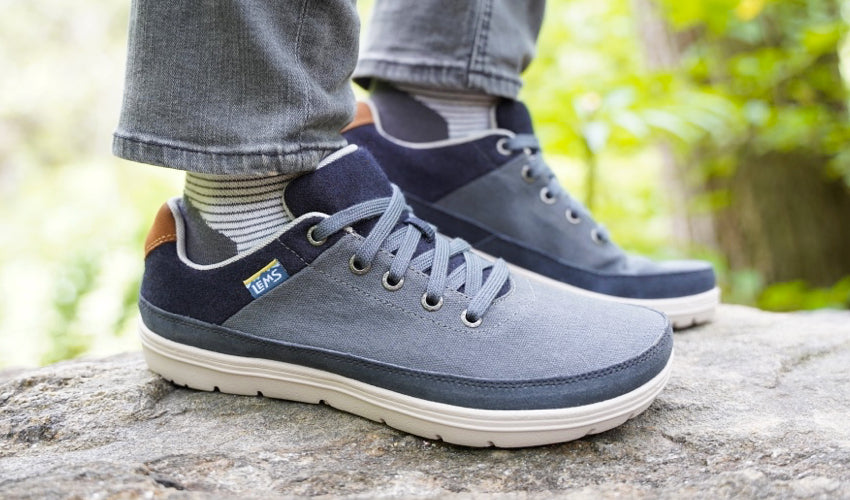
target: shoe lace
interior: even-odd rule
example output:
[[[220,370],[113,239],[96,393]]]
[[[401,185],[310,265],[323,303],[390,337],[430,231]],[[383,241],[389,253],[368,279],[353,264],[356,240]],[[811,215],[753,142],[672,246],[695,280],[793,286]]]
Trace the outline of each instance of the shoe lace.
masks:
[[[606,242],[610,241],[609,233],[603,225],[594,221],[586,207],[582,203],[575,199],[563,188],[550,168],[542,158],[540,145],[538,139],[533,134],[518,134],[513,137],[505,139],[502,143],[503,148],[512,152],[523,152],[528,156],[527,175],[533,179],[541,178],[548,182],[545,188],[547,195],[553,199],[564,199],[568,209],[568,213],[578,215],[591,221],[594,225],[594,238],[601,242]]]
[[[378,218],[374,226],[357,249],[350,262],[351,267],[366,273],[381,248],[394,254],[394,259],[383,280],[400,285],[408,268],[428,274],[427,288],[423,298],[423,307],[427,302],[434,310],[441,305],[443,292],[447,288],[454,290],[464,287],[464,293],[471,298],[462,316],[467,326],[477,326],[509,277],[508,267],[502,259],[490,262],[473,253],[469,244],[461,239],[450,239],[437,233],[434,227],[413,215],[398,187],[393,184],[391,196],[363,202],[342,210],[324,219],[311,229],[313,239],[322,241],[333,234],[358,222]],[[413,257],[422,239],[433,243],[431,248]],[[462,254],[464,261],[449,272],[449,259]],[[485,277],[484,271],[489,268],[491,272]]]

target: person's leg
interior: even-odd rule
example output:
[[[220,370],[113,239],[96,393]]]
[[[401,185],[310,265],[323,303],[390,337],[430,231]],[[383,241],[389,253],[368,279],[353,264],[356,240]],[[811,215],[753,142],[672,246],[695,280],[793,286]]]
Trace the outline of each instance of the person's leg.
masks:
[[[374,102],[394,115],[402,115],[410,111],[389,94],[394,88],[409,95],[444,121],[449,138],[462,137],[491,127],[491,109],[499,97],[516,98],[522,83],[520,75],[532,60],[545,6],[545,0],[494,0],[467,2],[455,2],[448,0],[404,1],[378,0],[374,8],[366,41],[355,72],[355,81],[374,90],[384,88],[386,92],[374,92]],[[390,117],[387,127],[400,136],[420,136],[400,122],[397,128]],[[391,89],[379,82],[391,82]]]
[[[444,233],[466,239],[480,250],[546,277],[571,290],[607,300],[630,302],[657,308],[669,314],[678,327],[709,320],[719,299],[713,271],[709,263],[693,261],[655,263],[624,253],[578,201],[563,189],[542,159],[528,111],[516,98],[521,82],[520,74],[531,60],[543,10],[543,1],[486,0],[478,2],[451,2],[447,0],[378,0],[370,32],[355,74],[356,80],[372,89],[369,106],[360,108],[375,122],[359,117],[345,135],[350,142],[367,146],[378,159],[392,181],[401,187],[417,214],[436,224]]]
[[[201,0],[134,0],[132,5],[124,101],[114,144],[114,154],[129,160],[206,174],[290,174],[311,171],[323,157],[345,145],[338,131],[352,118],[353,98],[348,79],[356,63],[359,29],[357,14],[352,1],[323,2],[250,0],[213,2]]]
[[[124,99],[119,125],[114,136],[114,154],[129,160],[188,171],[183,207],[188,233],[189,256],[202,263],[217,261],[249,248],[273,234],[290,219],[279,200],[282,190],[290,176],[314,169],[322,158],[346,144],[338,131],[351,119],[354,100],[348,79],[355,65],[360,23],[352,1],[309,2],[252,0],[212,2],[197,0],[166,1],[134,0],[132,7]]]
[[[521,75],[533,58],[545,7],[545,0],[490,0],[457,2],[452,0],[377,0],[354,76],[355,81],[365,86],[373,79],[433,89],[516,98],[522,84]]]

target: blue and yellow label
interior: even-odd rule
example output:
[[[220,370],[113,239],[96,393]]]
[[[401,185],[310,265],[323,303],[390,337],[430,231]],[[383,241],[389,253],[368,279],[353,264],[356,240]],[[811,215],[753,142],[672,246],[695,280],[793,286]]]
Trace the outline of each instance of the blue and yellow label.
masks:
[[[243,281],[246,287],[254,298],[258,298],[265,294],[278,285],[284,282],[289,276],[277,259],[275,259],[263,268],[249,278]]]

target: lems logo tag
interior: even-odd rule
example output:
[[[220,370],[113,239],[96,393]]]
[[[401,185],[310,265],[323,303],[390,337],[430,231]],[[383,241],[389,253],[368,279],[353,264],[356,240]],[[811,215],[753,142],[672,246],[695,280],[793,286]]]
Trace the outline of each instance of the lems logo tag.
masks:
[[[275,259],[263,268],[249,278],[243,281],[246,287],[254,298],[258,298],[286,280],[289,276],[277,259]]]

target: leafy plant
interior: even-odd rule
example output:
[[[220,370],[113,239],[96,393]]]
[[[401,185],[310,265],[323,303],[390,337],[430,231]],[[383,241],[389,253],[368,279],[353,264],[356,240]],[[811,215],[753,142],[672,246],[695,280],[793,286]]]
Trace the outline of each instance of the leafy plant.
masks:
[[[42,363],[47,364],[75,357],[87,351],[93,339],[79,330],[77,323],[80,307],[85,297],[94,289],[99,271],[99,258],[89,255],[79,255],[72,258],[61,266],[61,270],[56,281],[53,298],[51,302],[53,317],[47,333],[51,348],[42,356]]]

